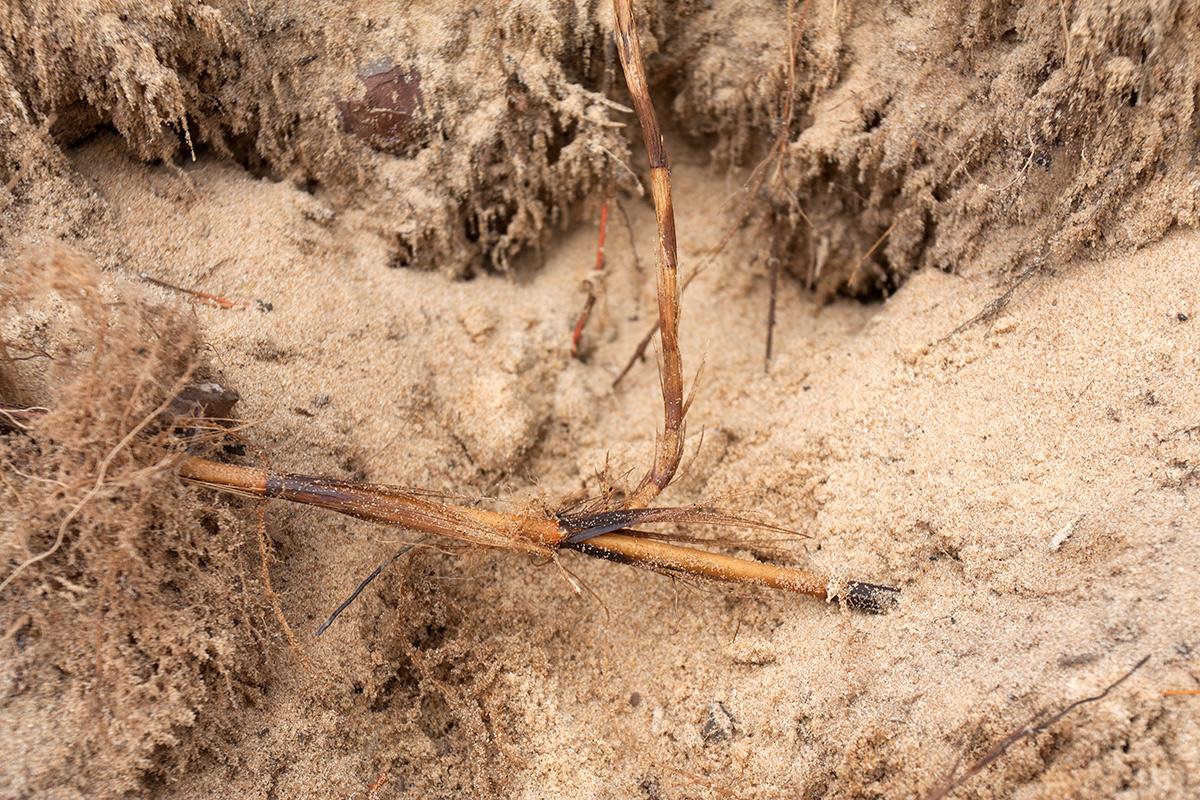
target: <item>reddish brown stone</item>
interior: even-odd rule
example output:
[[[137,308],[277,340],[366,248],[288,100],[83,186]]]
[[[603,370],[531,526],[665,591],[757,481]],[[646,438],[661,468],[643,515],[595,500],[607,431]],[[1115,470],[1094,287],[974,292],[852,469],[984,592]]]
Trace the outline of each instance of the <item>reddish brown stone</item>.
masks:
[[[338,106],[342,113],[342,125],[344,129],[378,150],[396,155],[410,155],[426,143],[433,128],[432,121],[426,111],[421,86],[421,74],[415,68],[409,71],[393,65],[389,58],[369,66],[358,75],[366,90],[361,100],[338,100]]]

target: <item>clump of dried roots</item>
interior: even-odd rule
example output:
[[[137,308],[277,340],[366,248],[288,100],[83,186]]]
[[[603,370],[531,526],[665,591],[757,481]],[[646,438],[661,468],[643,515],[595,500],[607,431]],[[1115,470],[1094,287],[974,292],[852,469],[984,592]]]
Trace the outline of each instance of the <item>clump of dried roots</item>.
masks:
[[[273,626],[253,538],[233,517],[207,506],[175,478],[176,448],[161,414],[195,368],[200,336],[186,314],[147,302],[137,285],[109,286],[91,261],[61,249],[5,266],[2,284],[17,289],[1,298],[0,404],[10,407],[35,403],[49,409],[45,414],[6,415],[0,427],[0,667],[9,678],[0,694],[0,726],[7,732],[0,756],[11,767],[0,781],[0,795],[35,794],[68,779],[79,791],[118,792],[136,788],[148,773],[177,768],[215,740],[229,709],[249,703],[264,678],[262,653]]]

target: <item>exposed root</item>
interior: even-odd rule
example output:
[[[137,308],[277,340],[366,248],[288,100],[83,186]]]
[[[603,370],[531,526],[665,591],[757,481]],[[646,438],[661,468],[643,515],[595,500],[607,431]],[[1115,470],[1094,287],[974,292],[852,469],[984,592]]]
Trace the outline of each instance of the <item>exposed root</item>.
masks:
[[[198,338],[193,322],[184,314],[148,302],[133,285],[114,295],[100,291],[100,276],[91,262],[68,251],[55,251],[6,267],[5,284],[15,288],[0,313],[10,337],[7,350],[45,353],[11,366],[23,393],[43,399],[52,408],[7,415],[13,426],[0,425],[0,593],[1,663],[6,674],[17,676],[0,708],[0,725],[45,767],[42,773],[17,771],[7,789],[36,795],[50,789],[37,781],[71,772],[77,786],[112,794],[138,787],[144,773],[174,772],[223,736],[237,711],[253,699],[266,674],[274,630],[265,613],[270,604],[261,584],[244,573],[241,556],[249,539],[232,514],[211,507],[177,482],[175,449],[162,428],[162,413],[195,369]],[[49,728],[29,724],[30,719],[53,720]],[[29,703],[38,703],[38,714],[27,717]]]

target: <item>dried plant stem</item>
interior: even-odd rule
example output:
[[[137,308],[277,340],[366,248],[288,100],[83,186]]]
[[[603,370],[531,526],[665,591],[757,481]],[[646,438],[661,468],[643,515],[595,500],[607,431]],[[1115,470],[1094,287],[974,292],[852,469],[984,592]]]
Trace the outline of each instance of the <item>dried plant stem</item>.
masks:
[[[824,576],[810,572],[760,563],[621,533],[606,533],[579,543],[571,543],[563,545],[589,555],[667,572],[723,581],[781,589],[824,598],[828,597],[828,579]]]
[[[791,3],[788,10],[789,24],[788,44],[789,50],[789,78],[784,111],[779,127],[779,132],[766,157],[758,163],[741,189],[732,196],[743,195],[749,198],[757,198],[774,166],[773,185],[785,174],[782,165],[786,151],[794,110],[795,59],[811,0],[806,0],[801,13],[799,30],[791,34]],[[700,265],[692,268],[683,281],[680,292],[684,292],[690,285],[725,249],[734,236],[744,228],[754,212],[754,203],[746,202],[737,220],[727,228],[721,239]],[[644,361],[646,351],[662,323],[657,319],[639,342],[625,366],[612,383],[614,390],[638,362]],[[769,362],[771,353],[771,339],[774,322],[775,285],[779,266],[777,262],[771,274],[771,297],[772,309],[768,325],[768,340],[765,359]],[[729,203],[728,198],[723,206]]]
[[[783,111],[777,122],[778,133],[767,154],[755,167],[744,185],[734,196],[743,195],[750,198],[758,198],[769,173],[773,189],[786,179],[786,154],[795,111],[795,91],[797,54],[804,31],[811,0],[806,0],[801,10],[798,26],[793,33],[792,14],[793,3],[789,0],[787,13],[788,21],[788,78]],[[779,212],[778,208],[765,226],[774,229],[770,259],[768,263],[770,302],[765,353],[765,369],[769,368],[772,351],[778,276],[782,264],[779,253]],[[744,202],[742,214],[726,231],[719,243],[709,253],[704,262],[690,271],[682,283],[681,291],[685,291],[695,278],[709,266],[724,249],[735,234],[742,230],[754,212],[755,204]],[[657,319],[638,344],[625,366],[611,385],[616,388],[636,364],[644,360],[646,351],[660,325]],[[812,222],[802,209],[796,208],[797,212],[812,228]],[[869,257],[879,242],[863,258]]]
[[[555,520],[455,506],[433,500],[414,490],[377,484],[343,481],[289,474],[281,475],[258,469],[224,464],[186,456],[178,467],[180,476],[194,483],[252,496],[281,499],[325,508],[357,518],[452,538],[468,543],[514,550],[547,554],[566,536]]]
[[[189,482],[254,497],[275,498],[322,507],[357,518],[442,536],[470,544],[554,556],[561,548],[679,576],[774,588],[825,598],[829,596],[829,579],[816,573],[752,561],[645,538],[628,526],[665,522],[749,525],[767,529],[772,527],[699,508],[630,509],[585,515],[550,518],[461,507],[433,500],[417,490],[377,484],[342,481],[289,474],[278,474],[186,456],[177,468],[180,476]],[[869,611],[884,611],[895,603],[895,590],[854,582],[840,598],[852,607]]]
[[[650,97],[640,45],[629,0],[614,0],[617,47],[634,107],[641,125],[651,171],[651,187],[658,227],[659,241],[657,253],[657,287],[662,364],[661,381],[664,406],[664,427],[656,451],[654,464],[639,488],[627,501],[627,507],[647,507],[672,480],[683,455],[685,406],[683,396],[682,361],[678,341],[678,329],[680,314],[676,233],[671,194],[669,163],[662,135]]]
[[[185,456],[177,469],[183,479],[224,491],[314,505],[359,518],[453,539],[466,544],[537,554],[556,559],[559,550],[568,549],[673,575],[775,588],[829,598],[829,579],[814,573],[741,559],[668,543],[633,526],[662,523],[734,525],[780,530],[772,526],[702,508],[649,508],[675,475],[682,458],[687,405],[683,393],[682,362],[678,341],[679,301],[676,235],[671,199],[669,167],[663,139],[650,99],[641,52],[629,0],[614,0],[617,48],[645,140],[651,171],[651,183],[659,234],[657,291],[662,354],[662,389],[665,421],[651,469],[623,506],[589,514],[536,515],[507,513],[457,506],[437,500],[431,493],[398,487],[271,472]],[[870,611],[885,611],[896,603],[896,590],[855,582],[840,597],[847,605]]]

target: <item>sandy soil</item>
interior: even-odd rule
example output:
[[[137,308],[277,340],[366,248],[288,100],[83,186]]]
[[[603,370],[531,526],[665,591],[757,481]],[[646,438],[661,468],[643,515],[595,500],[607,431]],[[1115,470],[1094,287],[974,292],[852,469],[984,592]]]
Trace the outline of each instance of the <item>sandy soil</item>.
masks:
[[[681,327],[685,369],[705,368],[688,424],[695,456],[663,502],[707,502],[758,513],[805,536],[788,547],[788,563],[903,589],[899,610],[874,618],[803,598],[694,587],[610,563],[566,559],[588,591],[580,596],[554,567],[506,553],[426,551],[393,567],[319,640],[315,627],[406,534],[322,512],[269,504],[265,516],[276,552],[269,571],[297,646],[264,608],[243,617],[212,600],[193,632],[192,664],[234,665],[173,675],[150,656],[145,675],[105,677],[100,634],[66,630],[94,617],[88,572],[24,588],[3,618],[7,686],[0,696],[0,795],[19,797],[362,797],[386,770],[375,797],[924,797],[1038,712],[1097,694],[1146,656],[1149,661],[1115,691],[1018,744],[956,791],[958,797],[1186,797],[1198,791],[1200,698],[1163,693],[1200,686],[1200,606],[1194,593],[1200,566],[1199,232],[1143,219],[1144,248],[1095,260],[1061,260],[1024,277],[999,313],[973,321],[1012,285],[1013,254],[1043,246],[1038,226],[1017,227],[1018,243],[978,240],[952,271],[880,267],[869,289],[887,300],[825,299],[800,256],[780,285],[774,357],[764,370],[768,277],[759,233],[742,232],[686,293]],[[606,275],[580,360],[569,358],[571,334],[595,257],[598,199],[593,192],[568,229],[513,257],[504,272],[398,268],[396,229],[334,191],[250,172],[227,153],[202,147],[195,160],[148,162],[121,134],[102,128],[65,150],[47,194],[5,211],[5,291],[69,258],[43,254],[59,238],[102,265],[101,291],[117,320],[127,307],[162,309],[164,329],[199,335],[196,376],[239,391],[248,463],[554,508],[645,469],[661,413],[653,359],[609,388],[653,318],[654,217],[645,199],[620,192],[631,225],[610,214]],[[737,190],[755,177],[671,135],[682,263],[701,263],[737,218]],[[257,554],[255,503],[178,485],[165,471],[154,485],[219,536],[221,552]],[[14,357],[32,342],[58,356],[88,322],[48,335],[65,302],[52,293],[9,298],[2,337]],[[274,308],[270,313],[203,308],[141,276]],[[40,470],[26,448],[5,444],[6,495]],[[35,359],[8,365],[26,392],[55,387],[55,371]],[[719,531],[735,554],[779,559],[750,536]],[[37,645],[74,634],[83,643],[59,663]],[[58,630],[37,621],[57,598],[73,599]],[[250,568],[235,590],[260,602],[265,588]],[[183,571],[172,591],[186,601],[201,570]]]

